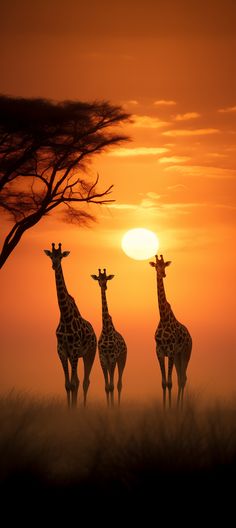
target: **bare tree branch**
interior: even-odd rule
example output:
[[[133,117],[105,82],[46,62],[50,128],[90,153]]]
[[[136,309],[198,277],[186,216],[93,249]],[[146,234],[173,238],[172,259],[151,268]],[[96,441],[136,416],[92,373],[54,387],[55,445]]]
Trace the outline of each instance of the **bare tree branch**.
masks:
[[[80,207],[84,204],[103,204],[113,201],[109,197],[113,189],[113,185],[102,191],[98,190],[99,176],[92,183],[86,172],[87,165],[94,156],[130,138],[125,135],[115,132],[115,127],[127,122],[130,118],[121,107],[112,105],[107,101],[87,103],[76,101],[66,101],[58,103],[43,99],[30,99],[16,98],[0,95],[0,209],[11,222],[11,226],[5,238],[0,255],[0,268],[2,267],[26,231],[38,223],[41,218],[60,206],[65,206],[64,217],[70,222],[84,224],[95,218]]]

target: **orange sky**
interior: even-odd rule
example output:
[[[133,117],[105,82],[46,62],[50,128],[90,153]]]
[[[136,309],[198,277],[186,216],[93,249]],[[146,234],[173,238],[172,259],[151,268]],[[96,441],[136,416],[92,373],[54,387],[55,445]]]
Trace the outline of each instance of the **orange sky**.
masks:
[[[135,116],[133,124],[125,127],[124,132],[132,135],[133,141],[94,159],[90,169],[91,177],[99,172],[101,189],[114,183],[113,198],[117,200],[111,207],[89,206],[97,215],[98,223],[89,230],[63,224],[57,215],[45,219],[27,233],[1,272],[1,344],[0,377],[2,389],[19,388],[44,393],[63,394],[63,373],[57,356],[55,331],[59,317],[53,271],[42,250],[59,241],[72,253],[63,263],[68,289],[75,298],[83,316],[91,321],[98,335],[101,327],[100,291],[89,275],[96,272],[98,267],[105,267],[116,276],[108,288],[108,301],[115,325],[125,338],[128,346],[128,361],[124,378],[124,398],[149,398],[161,394],[159,366],[155,354],[154,334],[158,321],[155,274],[147,262],[137,262],[124,255],[120,247],[121,235],[131,227],[145,227],[156,232],[165,258],[172,261],[165,280],[167,297],[177,318],[187,326],[193,338],[193,353],[188,371],[189,389],[229,397],[235,392],[236,363],[235,310],[235,221],[236,202],[235,157],[236,151],[235,120],[236,116],[235,37],[236,7],[232,1],[130,1],[110,2],[103,0],[80,3],[74,0],[41,2],[3,0],[1,10],[1,71],[0,92],[14,95],[47,97],[58,100],[69,99],[107,99],[116,104],[121,104]],[[90,399],[103,398],[103,378],[97,357],[91,378]]]

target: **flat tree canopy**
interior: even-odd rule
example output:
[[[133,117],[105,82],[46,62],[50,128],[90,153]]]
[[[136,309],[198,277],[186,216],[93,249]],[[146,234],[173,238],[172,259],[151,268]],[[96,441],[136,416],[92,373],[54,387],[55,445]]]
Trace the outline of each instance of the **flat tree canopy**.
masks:
[[[39,222],[41,218],[60,205],[64,205],[65,219],[75,222],[85,222],[94,217],[79,207],[82,202],[102,204],[111,201],[106,197],[111,193],[112,185],[101,193],[96,188],[98,177],[93,183],[86,172],[86,168],[93,155],[101,152],[130,138],[115,131],[115,126],[127,121],[130,117],[121,107],[112,105],[108,102],[98,101],[90,103],[75,101],[65,101],[56,103],[49,100],[17,98],[3,95],[0,98],[0,211],[6,214],[11,223],[10,230],[4,241],[0,255],[0,269],[20,240],[24,232]]]

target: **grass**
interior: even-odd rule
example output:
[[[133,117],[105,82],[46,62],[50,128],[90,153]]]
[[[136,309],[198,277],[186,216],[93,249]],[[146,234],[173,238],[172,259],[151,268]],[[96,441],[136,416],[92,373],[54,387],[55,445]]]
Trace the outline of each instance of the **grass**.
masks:
[[[38,399],[22,394],[1,397],[0,402],[1,434],[0,439],[1,496],[17,496],[49,497],[57,502],[66,496],[75,498],[78,505],[88,500],[92,503],[97,503],[120,500],[139,505],[145,495],[152,505],[161,500],[167,504],[170,498],[183,497],[191,500],[193,489],[197,489],[202,498],[212,490],[216,501],[226,490],[230,491],[230,480],[235,475],[236,463],[236,403],[213,404],[206,408],[191,400],[186,401],[184,411],[171,410],[164,413],[159,403],[147,405],[137,404],[125,404],[119,409],[108,409],[101,405],[90,405],[86,410],[81,407],[74,411],[68,411],[60,401]]]

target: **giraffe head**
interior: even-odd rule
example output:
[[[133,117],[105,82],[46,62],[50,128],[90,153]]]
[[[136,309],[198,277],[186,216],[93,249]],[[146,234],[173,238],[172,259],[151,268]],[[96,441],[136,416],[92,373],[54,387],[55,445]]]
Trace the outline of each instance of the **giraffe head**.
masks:
[[[171,264],[171,261],[164,262],[163,255],[160,255],[160,259],[159,260],[158,255],[155,256],[156,262],[150,262],[149,264],[156,269],[157,273],[158,276],[162,278],[166,277],[165,268]]]
[[[68,251],[61,251],[61,243],[59,243],[58,248],[57,250],[55,247],[55,243],[52,243],[52,251],[48,250],[44,250],[45,254],[51,258],[52,262],[52,268],[55,270],[60,268],[62,258],[67,256],[71,253]]]
[[[98,271],[99,271],[98,277],[97,275],[91,275],[91,276],[94,280],[98,281],[100,288],[106,290],[107,288],[107,281],[113,279],[114,275],[107,275],[106,273],[106,269],[103,269],[103,273],[100,268]]]

